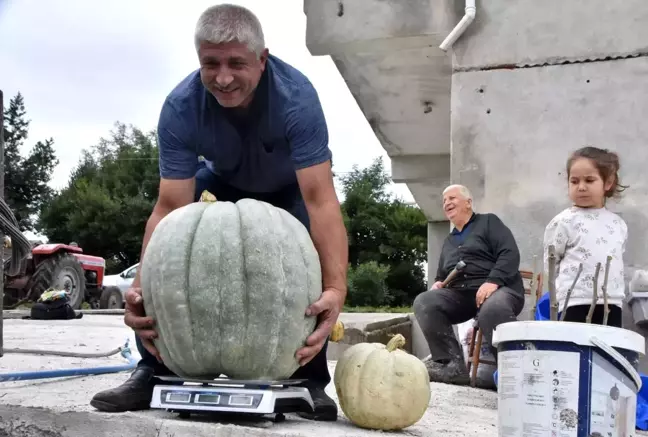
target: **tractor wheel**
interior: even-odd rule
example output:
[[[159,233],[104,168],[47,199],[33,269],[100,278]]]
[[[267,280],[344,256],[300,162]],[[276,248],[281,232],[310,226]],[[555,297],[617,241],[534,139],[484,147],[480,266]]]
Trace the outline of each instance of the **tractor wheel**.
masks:
[[[110,286],[112,287],[105,287],[102,291],[100,298],[99,309],[123,309],[124,305],[123,299],[121,291],[118,287]]]
[[[68,293],[69,301],[70,306],[74,309],[79,309],[85,298],[85,278],[84,271],[81,265],[73,255],[69,254],[63,254],[43,260],[37,267],[27,286],[31,300],[35,300],[39,298],[41,294],[49,289],[64,290]]]

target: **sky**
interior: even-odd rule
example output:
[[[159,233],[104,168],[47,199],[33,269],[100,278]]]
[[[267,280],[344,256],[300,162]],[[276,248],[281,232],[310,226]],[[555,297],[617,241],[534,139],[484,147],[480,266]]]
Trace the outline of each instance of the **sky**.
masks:
[[[31,121],[27,149],[40,140],[52,137],[59,162],[53,176],[52,186],[58,189],[67,185],[69,172],[77,163],[82,149],[91,147],[102,137],[108,137],[117,120],[146,130],[155,129],[162,102],[175,85],[199,66],[192,40],[194,27],[200,12],[218,1],[122,0],[0,0],[0,88],[4,91],[5,103],[18,92],[23,93],[28,117]],[[257,14],[264,28],[266,44],[270,52],[302,71],[316,87],[327,119],[336,172],[348,172],[355,165],[366,167],[377,157],[383,157],[389,172],[390,161],[349,91],[344,81],[330,58],[311,56],[305,44],[306,18],[303,12],[303,0],[249,0],[230,2],[245,6]],[[414,201],[405,184],[394,184],[391,191],[409,201]]]

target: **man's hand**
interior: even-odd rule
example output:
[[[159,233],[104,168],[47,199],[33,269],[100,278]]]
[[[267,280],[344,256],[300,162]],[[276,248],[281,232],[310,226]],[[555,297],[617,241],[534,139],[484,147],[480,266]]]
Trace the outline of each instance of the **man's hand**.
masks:
[[[480,308],[484,301],[494,292],[499,288],[497,284],[490,283],[485,281],[480,287],[477,292],[476,297],[476,302],[477,308]]]
[[[442,281],[438,281],[434,283],[430,289],[431,290],[435,290],[441,288],[441,287],[443,283]]]
[[[151,341],[158,336],[153,327],[155,323],[151,317],[146,317],[145,315],[141,288],[132,287],[126,292],[125,299],[125,313],[124,320],[125,324],[133,329],[135,333],[141,340],[142,344],[150,354],[156,357],[159,362],[162,362],[159,352]]]
[[[306,311],[306,316],[311,316],[318,317],[318,322],[316,330],[307,338],[306,345],[297,351],[296,356],[300,366],[304,366],[314,358],[321,350],[339,316],[343,304],[340,291],[330,288],[324,290],[318,301],[309,306]]]

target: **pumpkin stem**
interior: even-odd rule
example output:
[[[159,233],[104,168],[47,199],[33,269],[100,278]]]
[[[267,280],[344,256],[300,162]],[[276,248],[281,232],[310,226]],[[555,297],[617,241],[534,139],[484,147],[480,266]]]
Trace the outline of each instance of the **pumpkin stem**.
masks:
[[[389,352],[392,352],[399,348],[400,348],[406,344],[406,340],[402,334],[395,334],[387,344],[386,347]]]
[[[200,202],[207,202],[209,203],[214,202],[217,200],[215,196],[207,190],[203,190],[200,197]]]

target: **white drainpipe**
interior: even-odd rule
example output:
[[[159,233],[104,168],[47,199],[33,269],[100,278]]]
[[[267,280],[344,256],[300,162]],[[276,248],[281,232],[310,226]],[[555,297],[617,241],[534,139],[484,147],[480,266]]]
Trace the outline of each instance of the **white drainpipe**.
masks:
[[[465,14],[462,19],[455,27],[442,43],[439,47],[442,51],[447,51],[465,31],[475,18],[476,13],[476,9],[475,0],[466,0],[465,5]]]

